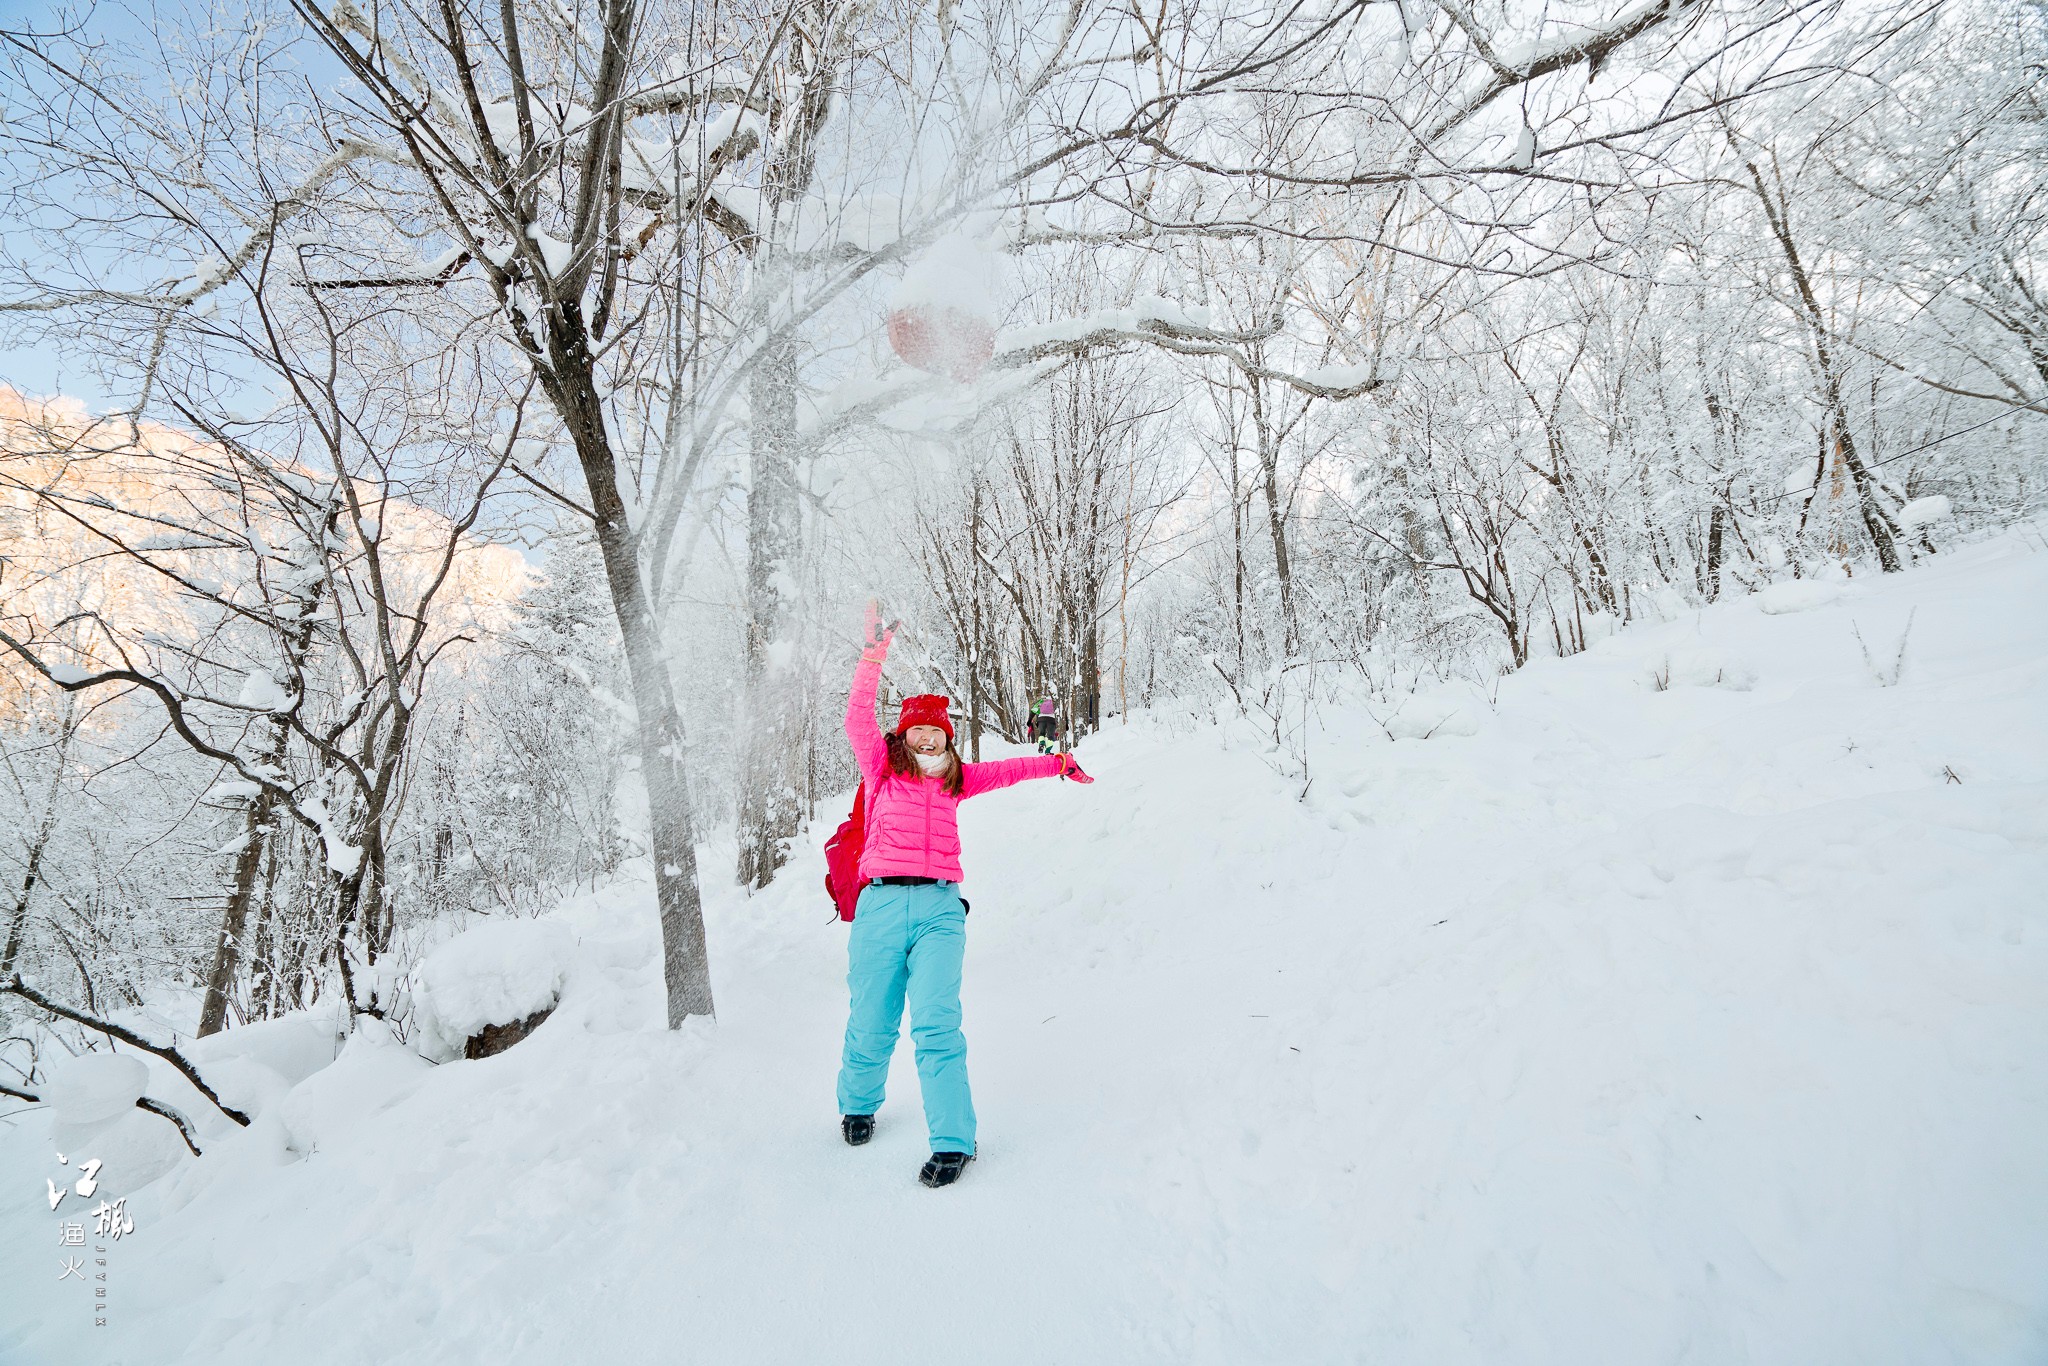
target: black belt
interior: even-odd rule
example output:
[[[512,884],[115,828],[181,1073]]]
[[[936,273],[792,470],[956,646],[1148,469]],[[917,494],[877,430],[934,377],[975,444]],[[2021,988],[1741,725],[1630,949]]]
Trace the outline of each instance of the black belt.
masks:
[[[899,876],[879,876],[868,879],[872,883],[891,885],[930,885],[951,881],[925,876],[915,876],[901,875]]]

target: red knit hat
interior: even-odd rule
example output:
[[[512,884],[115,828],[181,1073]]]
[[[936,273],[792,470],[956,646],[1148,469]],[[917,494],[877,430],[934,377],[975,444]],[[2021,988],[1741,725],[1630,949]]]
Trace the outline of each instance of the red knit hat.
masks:
[[[941,694],[922,694],[903,698],[894,734],[901,736],[911,727],[923,725],[937,727],[944,731],[950,744],[954,738],[954,730],[948,714],[950,700]]]

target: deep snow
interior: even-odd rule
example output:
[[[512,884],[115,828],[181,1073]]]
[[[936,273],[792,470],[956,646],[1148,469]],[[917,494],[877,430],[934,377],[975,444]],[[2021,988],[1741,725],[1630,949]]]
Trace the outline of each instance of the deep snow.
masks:
[[[246,1133],[211,1122],[204,1160],[180,1159],[168,1124],[144,1114],[53,1135],[46,1110],[20,1114],[0,1137],[0,1359],[10,1363],[947,1363],[2043,1363],[2048,1341],[2048,555],[2032,533],[1956,551],[1900,578],[1728,603],[1524,669],[1497,692],[1326,711],[1303,801],[1242,734],[1138,722],[1083,745],[1094,787],[1038,782],[975,801],[962,813],[972,910],[965,1005],[983,1154],[955,1189],[917,1186],[925,1145],[906,1039],[874,1143],[844,1147],[831,1100],[844,1003],[842,943],[813,849],[752,900],[722,885],[730,850],[706,850],[719,1022],[664,1032],[650,897],[635,885],[576,901],[555,917],[576,933],[561,1010],[501,1057],[435,1066],[366,1032],[335,1063],[321,1022],[298,1017],[195,1046],[259,1121]],[[61,1145],[104,1157],[103,1188],[128,1195],[136,1230],[113,1249],[107,1329],[94,1330],[81,1284],[56,1281],[58,1223],[43,1195]],[[204,1104],[153,1066],[152,1091],[201,1116]],[[1885,675],[1912,613],[1898,686]]]

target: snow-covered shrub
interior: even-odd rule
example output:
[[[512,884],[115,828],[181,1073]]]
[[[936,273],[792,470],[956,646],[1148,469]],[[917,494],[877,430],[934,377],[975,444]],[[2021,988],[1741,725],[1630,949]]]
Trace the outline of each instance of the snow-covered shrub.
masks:
[[[41,1094],[60,1123],[74,1125],[93,1124],[112,1119],[134,1106],[148,1082],[148,1068],[135,1054],[97,1051],[49,1061]]]
[[[553,1008],[561,995],[577,940],[566,926],[550,920],[484,922],[435,948],[415,968],[411,976],[416,1046],[424,1056],[440,1060],[461,1057],[466,1041],[489,1026],[512,1024]]]

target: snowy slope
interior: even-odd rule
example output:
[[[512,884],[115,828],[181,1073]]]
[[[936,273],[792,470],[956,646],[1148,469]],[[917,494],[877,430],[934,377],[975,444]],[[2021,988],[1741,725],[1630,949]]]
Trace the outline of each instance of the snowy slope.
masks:
[[[815,852],[752,901],[712,883],[718,1025],[663,1032],[650,898],[628,886],[562,909],[579,938],[561,1011],[507,1055],[434,1067],[366,1038],[285,1095],[325,1044],[306,1021],[250,1032],[269,1060],[236,1073],[263,1118],[131,1195],[136,1232],[116,1249],[109,1329],[93,1331],[78,1282],[54,1283],[53,1137],[39,1114],[2,1136],[0,1360],[10,1363],[917,1363],[2042,1363],[2048,1341],[2048,559],[2035,536],[1964,549],[1899,579],[1727,604],[1526,669],[1427,738],[1393,741],[1364,709],[1327,715],[1304,801],[1241,740],[1133,724],[1083,747],[1097,785],[1028,784],[966,808],[970,942],[965,1009],[983,1152],[958,1188],[927,1192],[913,1178],[926,1149],[906,1040],[874,1144],[844,1147],[831,1100],[844,1001],[842,927],[828,922]],[[139,1114],[72,1142],[107,1152],[110,1190],[145,1171],[169,1127]],[[1913,614],[1898,686],[1878,686],[1851,625],[1884,673]]]

